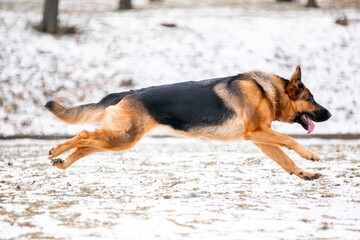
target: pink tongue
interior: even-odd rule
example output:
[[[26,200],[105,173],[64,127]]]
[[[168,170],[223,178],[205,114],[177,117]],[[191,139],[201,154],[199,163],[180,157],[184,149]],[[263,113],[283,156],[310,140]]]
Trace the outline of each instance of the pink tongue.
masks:
[[[305,116],[308,126],[308,130],[307,134],[311,134],[313,131],[315,126],[309,117]]]

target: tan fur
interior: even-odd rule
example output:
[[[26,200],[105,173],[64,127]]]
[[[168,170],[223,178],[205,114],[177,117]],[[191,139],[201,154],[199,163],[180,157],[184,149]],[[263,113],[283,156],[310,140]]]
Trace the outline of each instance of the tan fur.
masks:
[[[92,105],[86,105],[71,107],[67,106],[67,105],[56,102],[54,102],[51,110],[54,115],[60,120],[70,124],[87,123],[98,123],[102,120],[103,116],[104,110],[103,108],[98,108]]]
[[[80,158],[95,152],[106,151],[120,151],[128,149],[132,147],[149,131],[153,128],[158,125],[146,112],[141,103],[132,98],[125,98],[116,105],[108,107],[104,112],[103,120],[101,123],[101,128],[93,132],[89,132],[85,130],[75,137],[62,143],[50,150],[49,157],[53,162],[56,167],[64,170]],[[54,158],[56,158],[61,154],[74,148],[77,148],[74,153],[67,158],[64,162]]]

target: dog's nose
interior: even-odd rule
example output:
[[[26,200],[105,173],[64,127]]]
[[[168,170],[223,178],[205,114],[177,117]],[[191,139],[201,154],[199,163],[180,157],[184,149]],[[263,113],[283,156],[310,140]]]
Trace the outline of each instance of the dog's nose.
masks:
[[[329,119],[332,115],[328,110],[327,113],[327,119]]]
[[[314,112],[314,116],[313,120],[316,122],[322,122],[328,120],[332,115],[328,110],[322,107],[321,110],[316,111]]]
[[[322,114],[321,121],[325,121],[329,119],[332,115],[328,110],[324,108],[324,110]]]

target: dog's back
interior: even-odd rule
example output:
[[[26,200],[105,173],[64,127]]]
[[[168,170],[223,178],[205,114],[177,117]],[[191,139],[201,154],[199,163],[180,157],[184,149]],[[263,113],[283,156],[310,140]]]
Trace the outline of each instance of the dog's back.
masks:
[[[177,130],[188,130],[189,128],[204,125],[213,125],[220,124],[233,114],[232,110],[226,107],[214,90],[214,86],[219,83],[229,83],[240,76],[235,76],[198,81],[193,81],[157,86],[117,93],[113,93],[106,96],[97,103],[93,103],[76,106],[70,106],[54,101],[50,101],[46,103],[45,107],[49,110],[59,119],[69,124],[90,123],[98,123],[102,120],[104,111],[107,107],[118,104],[124,97],[133,97],[140,101],[151,116],[160,124],[168,125]]]
[[[214,90],[214,86],[221,82],[227,82],[236,79],[236,77],[230,77],[228,78],[215,79],[196,82],[186,82],[149,88],[146,89],[134,95],[144,106],[150,115],[160,124],[169,126],[176,130],[186,131],[193,127],[197,127],[221,124],[234,114],[232,110],[228,108]]]

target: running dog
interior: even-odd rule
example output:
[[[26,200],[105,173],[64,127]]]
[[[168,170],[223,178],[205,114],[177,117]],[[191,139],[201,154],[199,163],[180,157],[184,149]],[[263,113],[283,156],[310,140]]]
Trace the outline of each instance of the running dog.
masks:
[[[314,122],[320,122],[328,120],[331,116],[329,111],[317,103],[308,88],[302,83],[300,65],[289,80],[275,75],[257,71],[250,72],[228,77],[197,81],[192,81],[152,87],[111,94],[105,97],[99,102],[72,107],[53,101],[47,102],[45,106],[50,111],[59,119],[69,124],[86,123],[97,123],[101,126],[93,132],[83,131],[77,136],[58,145],[49,151],[49,158],[54,166],[64,170],[81,158],[93,153],[105,151],[122,151],[133,147],[144,135],[157,126],[167,126],[175,133],[190,137],[200,137],[224,141],[243,139],[253,142],[261,151],[278,164],[287,172],[295,175],[305,180],[313,180],[322,177],[320,173],[309,172],[299,168],[279,147],[285,147],[294,151],[307,160],[319,161],[319,156],[304,147],[290,137],[272,130],[271,125],[274,120],[289,123],[299,123],[310,134],[314,129]],[[65,160],[55,159],[61,154],[74,148],[76,149]]]

